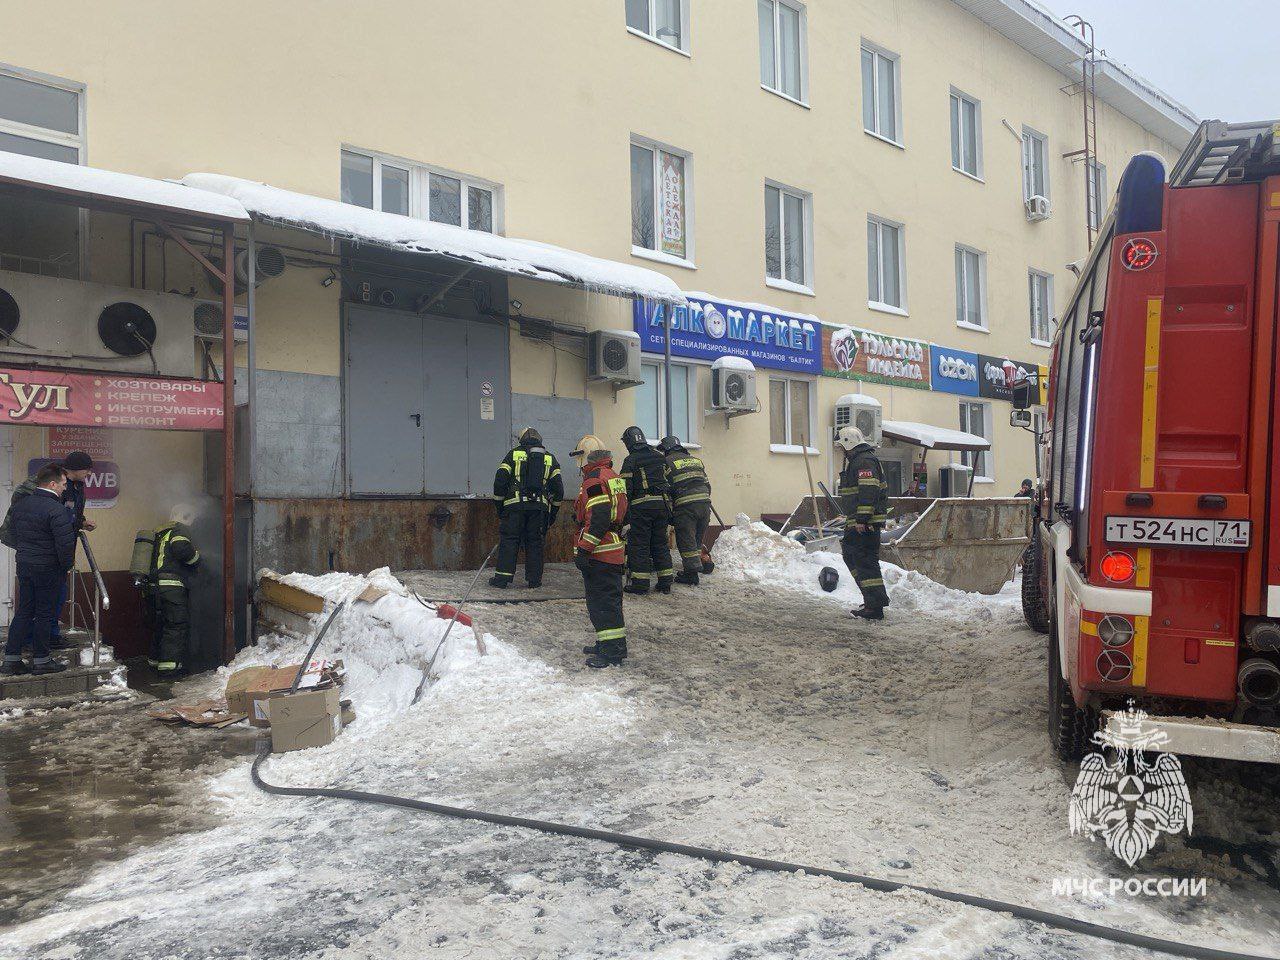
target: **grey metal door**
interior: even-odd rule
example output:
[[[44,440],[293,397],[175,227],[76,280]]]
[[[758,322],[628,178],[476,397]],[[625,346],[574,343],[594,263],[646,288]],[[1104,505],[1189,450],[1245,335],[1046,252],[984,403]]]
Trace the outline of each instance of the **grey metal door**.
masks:
[[[416,315],[348,306],[346,315],[347,459],[350,493],[369,495],[422,495],[426,489],[425,449],[426,423],[422,322]]]
[[[475,321],[468,323],[468,356],[469,378],[467,400],[467,416],[469,424],[469,469],[472,494],[491,494],[493,476],[498,464],[510,448],[512,440],[510,373],[509,368],[509,332],[505,325]]]
[[[425,377],[423,404],[426,441],[426,490],[433,495],[460,495],[470,492],[468,456],[470,419],[468,415],[467,391],[468,369],[467,326],[465,321],[434,317],[423,317],[423,351],[420,361]]]

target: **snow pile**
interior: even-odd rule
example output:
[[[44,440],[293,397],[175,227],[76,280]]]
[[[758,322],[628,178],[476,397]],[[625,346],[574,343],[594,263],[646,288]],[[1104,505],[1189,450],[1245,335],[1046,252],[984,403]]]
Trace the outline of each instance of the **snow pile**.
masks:
[[[716,564],[715,573],[773,588],[788,589],[835,600],[846,605],[862,602],[861,594],[838,553],[822,551],[807,553],[803,544],[777,533],[760,521],[751,522],[741,515],[736,525],[718,536],[712,554]],[[992,619],[993,608],[1017,602],[1015,583],[1006,584],[1001,593],[993,597],[956,590],[937,583],[919,573],[882,561],[880,565],[893,608],[951,614],[979,619]],[[832,567],[840,573],[840,583],[832,593],[824,593],[817,578],[823,567]]]

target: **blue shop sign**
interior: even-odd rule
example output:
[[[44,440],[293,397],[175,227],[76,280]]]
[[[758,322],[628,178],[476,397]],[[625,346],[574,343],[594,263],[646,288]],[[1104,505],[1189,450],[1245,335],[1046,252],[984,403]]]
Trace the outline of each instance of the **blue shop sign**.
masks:
[[[745,358],[757,367],[820,374],[822,369],[820,324],[815,320],[796,317],[760,308],[689,297],[689,306],[676,306],[672,312],[671,352],[673,356],[709,360],[731,355]],[[634,324],[644,351],[663,354],[666,313],[672,305],[637,299],[633,301]]]
[[[980,371],[979,354],[936,345],[932,346],[932,390],[967,396],[978,396]]]

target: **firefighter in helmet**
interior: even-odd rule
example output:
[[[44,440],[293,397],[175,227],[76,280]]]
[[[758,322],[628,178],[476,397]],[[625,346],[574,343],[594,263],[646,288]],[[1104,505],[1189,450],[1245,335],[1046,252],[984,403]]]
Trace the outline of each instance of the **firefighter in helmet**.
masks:
[[[497,468],[493,488],[493,498],[500,522],[500,536],[495,575],[489,581],[492,586],[505,588],[514,580],[520,548],[524,547],[526,584],[530,588],[540,587],[543,576],[545,539],[547,531],[555,520],[564,496],[561,468],[556,459],[543,445],[542,437],[536,429],[527,426],[519,435],[518,445],[507,454]]]
[[[601,668],[620,664],[627,656],[626,632],[623,615],[623,568],[625,547],[619,532],[627,518],[628,502],[625,483],[612,469],[611,453],[595,435],[582,437],[571,455],[578,463],[582,474],[582,486],[574,507],[579,529],[575,542],[576,551],[575,564],[583,576],[587,608],[597,639],[594,644],[584,647],[588,667]]]
[[[182,676],[189,662],[190,644],[190,580],[201,557],[191,538],[190,524],[195,520],[195,509],[185,504],[173,508],[170,521],[155,531],[152,559],[152,580],[155,592],[155,641],[153,653],[157,672],[162,678]]]
[[[625,481],[629,505],[626,553],[630,579],[625,589],[628,593],[647,594],[656,575],[657,592],[670,593],[674,575],[668,535],[671,516],[667,467],[664,456],[652,447],[638,425],[626,428],[621,438],[628,452],[621,469],[621,477]]]
[[[675,530],[676,541],[683,568],[675,577],[676,582],[689,585],[699,585],[699,575],[703,570],[702,555],[703,545],[711,514],[711,488],[703,461],[689,453],[676,436],[668,436],[659,441],[658,450],[665,458],[672,505],[671,523]]]
[[[839,482],[839,494],[847,525],[842,540],[842,556],[863,595],[863,606],[851,612],[854,616],[869,620],[883,620],[883,609],[889,604],[879,563],[880,532],[888,518],[887,486],[881,464],[875,453],[875,448],[855,426],[845,426],[840,429],[837,442],[844,451],[844,463]]]

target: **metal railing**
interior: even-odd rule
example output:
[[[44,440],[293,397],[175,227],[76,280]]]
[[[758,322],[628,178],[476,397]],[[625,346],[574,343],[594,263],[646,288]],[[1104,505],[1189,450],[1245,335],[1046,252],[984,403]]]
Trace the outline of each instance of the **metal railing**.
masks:
[[[88,562],[94,585],[91,598],[87,587],[82,587],[85,601],[91,602],[93,611],[92,632],[93,666],[100,665],[101,631],[101,613],[110,608],[110,598],[90,544],[84,532],[80,531],[78,536]],[[77,586],[81,584],[81,579],[74,568],[69,572],[70,582],[69,595],[70,599],[69,626],[71,630],[76,630],[76,612],[78,608]]]

